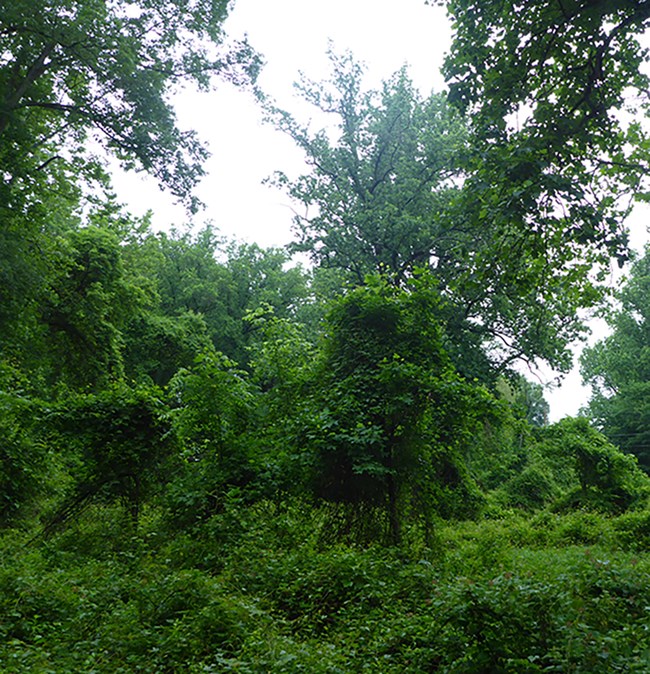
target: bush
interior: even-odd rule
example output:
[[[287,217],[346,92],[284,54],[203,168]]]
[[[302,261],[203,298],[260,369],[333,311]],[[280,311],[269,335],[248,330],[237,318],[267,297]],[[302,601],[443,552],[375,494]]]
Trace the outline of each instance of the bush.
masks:
[[[0,527],[15,523],[16,519],[30,506],[34,509],[35,502],[43,490],[43,482],[48,470],[48,454],[44,445],[39,441],[36,430],[40,410],[37,404],[25,398],[0,391]]]
[[[614,526],[617,543],[623,548],[628,549],[643,551],[650,549],[650,510],[646,509],[641,511],[625,513],[615,520]]]
[[[549,504],[559,495],[560,491],[550,470],[542,465],[533,464],[526,466],[522,472],[508,480],[498,493],[498,500],[508,506],[520,508],[530,511],[538,510]]]
[[[50,521],[48,530],[67,521],[92,500],[121,501],[127,505],[132,516],[136,521],[142,503],[170,472],[168,464],[174,457],[174,440],[168,419],[167,409],[160,397],[161,391],[154,387],[139,386],[132,388],[124,384],[116,384],[98,394],[71,396],[57,404],[45,420],[50,445],[69,458],[73,473],[74,486]]]
[[[521,455],[521,461],[516,474],[512,475],[491,494],[497,504],[532,511],[547,507],[560,511],[587,509],[614,514],[645,504],[650,494],[650,478],[639,468],[634,456],[624,454],[611,444],[583,418],[566,418],[554,425],[535,430]]]

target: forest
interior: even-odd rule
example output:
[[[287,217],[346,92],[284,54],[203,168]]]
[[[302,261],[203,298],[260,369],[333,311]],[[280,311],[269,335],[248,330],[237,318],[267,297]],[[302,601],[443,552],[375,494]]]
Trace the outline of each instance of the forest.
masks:
[[[351,53],[330,48],[328,79],[295,84],[305,104],[332,122],[323,130],[279,106],[256,82],[264,61],[252,43],[226,41],[222,26],[232,6],[229,0],[14,0],[0,3],[0,673],[11,674],[403,673],[494,674],[650,672],[650,254],[631,250],[626,221],[635,204],[650,201],[648,0],[445,0],[454,39],[443,69],[447,88],[423,96],[403,67],[374,89],[364,85],[364,65]],[[180,130],[169,93],[188,83],[207,92],[221,81],[252,91],[268,123],[286,134],[305,155],[307,171],[296,178],[278,170],[270,179],[296,205],[291,244],[276,249],[226,239],[213,225],[194,226],[202,207],[193,190],[204,174],[208,150],[198,134]],[[108,160],[151,175],[187,209],[187,227],[161,232],[119,202],[111,183]],[[592,396],[579,415],[550,424],[543,386],[533,374],[541,363],[567,373],[591,315],[607,321],[609,335],[583,350],[579,367]]]

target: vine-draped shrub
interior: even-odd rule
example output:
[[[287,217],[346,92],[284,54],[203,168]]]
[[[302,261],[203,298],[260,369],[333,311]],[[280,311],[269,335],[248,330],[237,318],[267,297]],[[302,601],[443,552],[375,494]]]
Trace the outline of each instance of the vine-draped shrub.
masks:
[[[442,302],[433,282],[425,276],[404,288],[395,287],[379,276],[368,279],[367,285],[352,290],[335,301],[328,316],[321,359],[315,369],[303,418],[303,437],[311,467],[313,493],[326,500],[350,506],[349,511],[368,529],[367,517],[379,519],[389,541],[398,542],[403,521],[414,516],[424,518],[427,529],[434,513],[452,516],[472,515],[480,499],[462,457],[472,441],[479,419],[493,399],[483,388],[466,383],[456,372],[444,348],[442,329],[437,319]]]
[[[52,523],[65,520],[89,500],[100,498],[109,500],[120,499],[127,504],[133,517],[137,518],[140,506],[154,485],[162,483],[168,478],[171,471],[164,469],[165,463],[173,458],[174,441],[166,407],[162,400],[160,388],[140,386],[133,388],[121,383],[114,385],[98,394],[72,396],[55,405],[45,420],[49,433],[49,441],[69,456],[74,486],[53,518]]]

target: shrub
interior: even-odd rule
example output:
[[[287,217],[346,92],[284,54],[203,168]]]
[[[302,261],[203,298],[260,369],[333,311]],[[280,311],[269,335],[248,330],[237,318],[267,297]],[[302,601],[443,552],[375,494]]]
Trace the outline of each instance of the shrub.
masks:
[[[501,489],[498,498],[506,505],[530,511],[540,509],[552,502],[559,495],[559,489],[550,470],[546,466],[535,464],[530,464],[520,473],[509,479]]]
[[[48,531],[77,514],[89,502],[95,499],[120,500],[126,504],[134,520],[138,517],[140,507],[145,499],[170,471],[163,468],[173,457],[174,444],[165,406],[160,397],[160,390],[154,387],[139,386],[132,388],[124,384],[116,384],[98,394],[72,396],[57,404],[45,420],[49,435],[48,440],[51,445],[72,459],[74,486],[49,522]]]
[[[33,507],[36,499],[43,489],[43,481],[48,469],[48,453],[43,443],[39,441],[36,431],[39,409],[37,404],[17,395],[13,395],[0,391],[0,527],[14,523],[19,515],[29,506]]]

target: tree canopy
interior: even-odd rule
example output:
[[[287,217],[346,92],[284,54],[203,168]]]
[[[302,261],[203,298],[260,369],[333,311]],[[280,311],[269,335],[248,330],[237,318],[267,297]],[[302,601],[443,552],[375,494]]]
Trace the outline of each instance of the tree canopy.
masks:
[[[648,74],[643,70],[648,50],[639,42],[650,22],[649,3],[624,0],[587,2],[570,0],[490,1],[451,0],[447,5],[454,32],[453,45],[444,65],[450,100],[469,115],[481,164],[489,176],[499,169],[505,179],[491,186],[510,196],[529,218],[536,210],[543,216],[530,219],[530,224],[540,226],[548,219],[565,219],[570,240],[594,244],[623,261],[626,254],[621,219],[627,214],[631,199],[646,197],[648,168],[648,137],[641,121],[648,111]]]
[[[578,2],[572,0],[492,1],[452,0],[446,4],[455,34],[443,71],[449,85],[449,101],[467,115],[470,131],[473,168],[464,189],[475,217],[503,223],[503,243],[516,254],[509,259],[509,269],[538,288],[524,303],[529,306],[542,303],[550,307],[573,296],[574,306],[596,302],[592,280],[604,276],[611,258],[623,265],[629,257],[625,220],[635,200],[647,200],[649,155],[647,128],[648,97],[647,50],[642,39],[650,21],[650,7],[646,1]],[[538,268],[532,275],[525,268]]]
[[[626,451],[636,455],[646,469],[650,468],[650,434],[648,427],[650,415],[650,252],[646,248],[646,254],[633,265],[628,281],[616,296],[616,303],[607,316],[611,334],[585,350],[581,357],[581,370],[585,383],[591,386],[592,394],[587,410],[594,423],[616,444]]]
[[[245,43],[223,47],[222,25],[229,7],[225,0],[193,0],[189,2],[108,2],[101,0],[55,2],[40,0],[3,3],[0,13],[0,46],[2,50],[2,68],[0,74],[0,136],[3,148],[3,180],[28,187],[34,174],[46,171],[52,162],[76,163],[91,169],[95,162],[94,153],[85,151],[85,143],[94,142],[108,150],[128,167],[138,167],[151,173],[178,198],[190,201],[192,188],[202,174],[206,151],[192,130],[179,130],[169,96],[174,86],[191,81],[206,89],[215,74],[242,84],[255,76],[259,63],[254,51]]]
[[[461,354],[466,364],[457,363],[464,373],[484,377],[487,370],[502,371],[518,359],[542,359],[563,370],[572,362],[567,345],[583,333],[577,309],[595,305],[605,290],[602,273],[608,267],[612,245],[625,247],[617,219],[611,238],[587,235],[577,222],[589,209],[573,186],[574,177],[552,175],[540,166],[526,175],[512,158],[516,141],[483,141],[474,124],[454,110],[443,94],[420,95],[403,69],[386,81],[378,92],[363,89],[363,67],[350,55],[331,54],[332,78],[318,84],[303,80],[297,87],[307,102],[333,119],[331,127],[315,131],[286,112],[270,107],[270,118],[304,150],[311,172],[292,180],[280,172],[275,179],[301,206],[294,220],[298,240],[294,248],[307,251],[319,266],[343,269],[350,283],[363,284],[366,273],[379,272],[399,285],[426,268],[438,279],[450,348]]]
[[[297,87],[305,100],[332,118],[332,130],[313,131],[282,110],[271,109],[270,115],[280,129],[288,133],[305,153],[313,172],[292,182],[280,172],[275,180],[286,188],[290,195],[305,207],[305,214],[295,216],[296,249],[307,252],[317,264],[345,269],[356,284],[363,284],[366,274],[381,273],[401,284],[411,276],[415,267],[428,264],[431,257],[451,256],[457,238],[462,239],[464,233],[448,222],[445,212],[462,172],[461,160],[466,134],[464,121],[447,105],[444,94],[435,94],[425,98],[416,90],[405,68],[395,74],[377,91],[363,90],[363,67],[349,53],[339,56],[330,51],[332,78],[320,84],[303,80]]]

